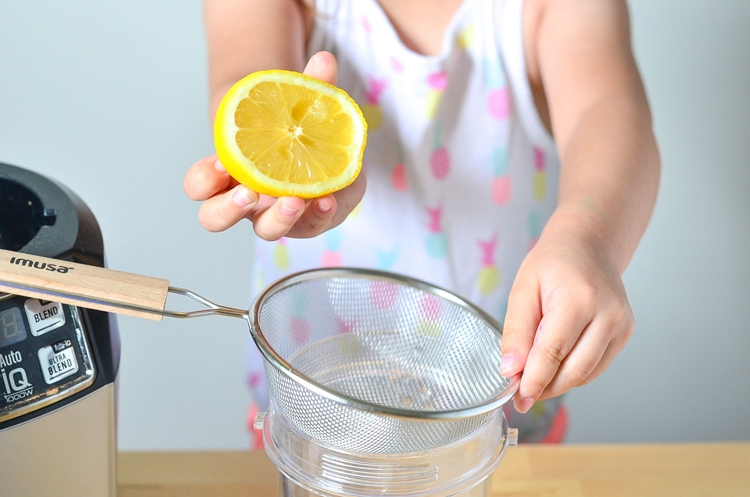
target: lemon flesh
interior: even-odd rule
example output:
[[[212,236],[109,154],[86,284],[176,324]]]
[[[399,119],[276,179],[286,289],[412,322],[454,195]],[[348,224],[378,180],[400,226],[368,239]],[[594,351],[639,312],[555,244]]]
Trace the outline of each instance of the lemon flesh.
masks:
[[[355,180],[360,171],[366,139],[367,126],[361,111],[355,102],[341,89],[296,72],[273,70],[254,73],[241,80],[231,88],[220,104],[215,122],[214,137],[218,156],[227,171],[239,182],[260,193],[276,196],[292,195],[307,198],[322,196],[345,187]]]

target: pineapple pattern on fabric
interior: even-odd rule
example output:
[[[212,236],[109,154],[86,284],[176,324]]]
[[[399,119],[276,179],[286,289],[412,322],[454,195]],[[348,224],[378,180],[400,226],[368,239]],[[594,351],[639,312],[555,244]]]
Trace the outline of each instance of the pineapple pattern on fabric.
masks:
[[[438,208],[427,208],[428,220],[428,231],[425,245],[427,254],[432,257],[440,260],[446,256],[448,249],[448,242],[441,223],[442,209]]]
[[[408,191],[409,187],[407,170],[404,162],[403,153],[399,144],[398,149],[399,151],[398,160],[394,166],[393,166],[391,178],[393,189],[404,192]]]
[[[494,202],[499,205],[505,205],[510,201],[512,190],[511,179],[508,173],[508,156],[507,149],[503,147],[496,147],[492,149],[490,161],[493,170],[492,189],[491,195]]]
[[[534,147],[534,170],[535,168],[533,184],[535,198],[540,201],[546,197],[547,191],[547,177],[545,167],[545,155],[543,151],[537,147]]]
[[[341,238],[341,233],[336,230],[331,230],[322,235],[325,241],[325,249],[322,256],[321,265],[323,267],[339,267],[343,265],[343,260],[340,252]]]
[[[376,0],[316,0],[315,26],[308,47],[308,56],[323,49],[335,54],[339,64],[338,84],[358,102],[368,123],[368,141],[362,164],[368,187],[361,203],[340,226],[315,238],[256,243],[254,272],[264,277],[255,281],[273,281],[292,272],[323,266],[340,266],[377,268],[415,277],[449,290],[474,303],[502,322],[505,316],[510,287],[525,255],[535,244],[556,203],[559,162],[553,142],[537,115],[526,76],[520,30],[520,0],[465,0],[447,28],[441,54],[423,56],[406,48]],[[424,303],[425,314],[420,329],[425,333],[434,333],[429,302]],[[304,327],[298,324],[296,334],[304,337]]]
[[[479,274],[478,284],[480,292],[484,295],[490,294],[498,288],[500,281],[500,271],[495,263],[494,254],[497,244],[497,236],[486,241],[478,240],[478,244],[481,251],[481,258],[482,268]]]
[[[451,156],[447,147],[443,145],[440,137],[442,128],[442,123],[438,123],[434,128],[434,147],[429,160],[430,166],[433,176],[437,180],[444,180],[449,175],[451,168]]]
[[[380,128],[383,119],[382,112],[380,105],[380,96],[387,86],[387,80],[383,79],[377,79],[372,76],[368,76],[368,89],[366,93],[366,98],[364,103],[360,104],[361,109],[368,125],[369,132],[373,132]]]
[[[442,70],[437,72],[429,74],[427,78],[427,84],[428,88],[426,100],[426,115],[428,119],[433,119],[436,114],[442,98],[447,84],[447,74]]]

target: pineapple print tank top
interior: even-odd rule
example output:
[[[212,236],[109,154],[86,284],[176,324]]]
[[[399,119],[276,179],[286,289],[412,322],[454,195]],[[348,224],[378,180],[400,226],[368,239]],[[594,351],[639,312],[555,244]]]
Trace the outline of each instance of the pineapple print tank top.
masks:
[[[315,24],[307,56],[324,49],[336,55],[339,65],[339,85],[359,103],[370,127],[363,166],[368,181],[363,201],[342,225],[313,239],[282,239],[274,243],[257,240],[253,267],[255,294],[276,279],[296,271],[327,266],[368,267],[413,276],[449,290],[481,307],[501,322],[504,318],[511,285],[525,255],[535,242],[556,205],[559,162],[553,142],[537,114],[526,74],[521,27],[522,0],[465,0],[445,31],[441,54],[425,57],[406,48],[376,0],[317,0]],[[521,416],[508,405],[504,406],[510,425],[518,428],[521,442],[562,441],[567,426],[566,412],[559,397],[536,403],[531,412]],[[247,380],[253,393],[255,408],[265,409],[269,400],[262,359],[255,345],[248,343]]]
[[[277,242],[257,241],[254,266],[255,291],[291,272],[323,266],[348,266],[381,269],[416,277],[450,290],[476,304],[502,322],[511,285],[519,266],[555,207],[559,164],[552,140],[537,115],[526,76],[521,29],[521,0],[465,0],[446,29],[440,55],[422,56],[406,48],[376,0],[316,0],[316,22],[308,48],[308,55],[324,49],[336,55],[339,65],[339,83],[360,105],[370,128],[362,167],[368,179],[365,198],[342,225],[313,239],[283,239]]]

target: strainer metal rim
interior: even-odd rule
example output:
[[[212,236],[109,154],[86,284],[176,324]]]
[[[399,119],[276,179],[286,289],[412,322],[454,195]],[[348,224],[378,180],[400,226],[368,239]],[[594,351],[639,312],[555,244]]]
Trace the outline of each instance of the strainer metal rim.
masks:
[[[327,277],[336,277],[356,275],[374,279],[391,281],[419,289],[451,302],[465,309],[490,324],[495,332],[502,336],[502,326],[491,316],[480,308],[448,290],[416,278],[386,271],[367,268],[349,267],[336,267],[334,268],[316,268],[292,273],[273,282],[257,295],[251,306],[252,316],[246,314],[252,338],[266,361],[282,374],[300,385],[325,398],[341,405],[377,414],[382,414],[409,419],[432,420],[454,420],[486,414],[501,407],[511,399],[517,391],[520,383],[520,375],[514,376],[498,396],[481,404],[458,409],[429,411],[419,411],[370,403],[333,390],[318,383],[293,367],[274,350],[264,336],[259,323],[262,305],[270,295],[290,286],[307,281]]]

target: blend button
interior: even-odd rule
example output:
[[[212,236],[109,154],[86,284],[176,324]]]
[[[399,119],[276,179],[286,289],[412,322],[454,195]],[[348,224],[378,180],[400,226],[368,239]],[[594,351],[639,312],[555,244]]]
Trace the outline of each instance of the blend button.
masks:
[[[38,336],[61,327],[65,324],[65,313],[64,315],[62,304],[56,302],[44,301],[36,299],[29,299],[24,304],[24,306],[32,335]]]
[[[74,348],[69,340],[63,340],[49,346],[41,348],[38,352],[38,356],[41,369],[47,384],[52,384],[62,379],[74,374],[78,371],[78,365]]]

